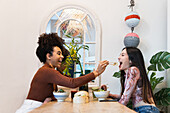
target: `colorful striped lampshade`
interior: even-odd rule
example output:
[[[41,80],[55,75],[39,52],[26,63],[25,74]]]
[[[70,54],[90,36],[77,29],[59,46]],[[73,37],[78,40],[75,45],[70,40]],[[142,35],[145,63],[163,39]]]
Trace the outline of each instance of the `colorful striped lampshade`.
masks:
[[[129,33],[125,36],[124,41],[124,45],[127,47],[137,47],[139,45],[140,39],[139,41],[139,36],[135,33]]]
[[[128,26],[128,27],[133,28],[131,27],[136,27],[138,24],[140,20],[140,15],[139,17],[138,13],[134,12],[130,12],[125,18],[125,21]]]

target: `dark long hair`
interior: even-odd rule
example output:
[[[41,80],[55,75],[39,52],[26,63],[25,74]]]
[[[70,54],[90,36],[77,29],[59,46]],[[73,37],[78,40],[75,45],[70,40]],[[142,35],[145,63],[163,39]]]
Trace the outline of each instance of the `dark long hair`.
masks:
[[[134,47],[125,47],[124,49],[123,47],[123,51],[125,48],[129,57],[129,60],[133,63],[131,63],[130,67],[134,66],[138,68],[140,72],[140,76],[141,80],[140,78],[137,83],[138,87],[142,87],[143,88],[142,95],[144,102],[150,103],[150,104],[154,102],[148,99],[152,96],[154,99],[152,89],[147,75],[145,66],[143,56],[141,52],[138,48]],[[121,74],[121,81],[120,79],[122,88],[121,95],[122,95],[124,91],[124,87],[125,77],[124,78],[125,73],[122,69]]]
[[[47,34],[45,33],[39,36],[38,44],[39,44],[36,50],[36,54],[40,61],[44,63],[46,62],[46,55],[48,52],[51,56],[52,55],[53,49],[55,46],[58,46],[61,50],[64,57],[63,61],[65,61],[66,57],[68,56],[69,52],[64,46],[65,43],[63,39],[58,36],[57,33],[53,33]]]

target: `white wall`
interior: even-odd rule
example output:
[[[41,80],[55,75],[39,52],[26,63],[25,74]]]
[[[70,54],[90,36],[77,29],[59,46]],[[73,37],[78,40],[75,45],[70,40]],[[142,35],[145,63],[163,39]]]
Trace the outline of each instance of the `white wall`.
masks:
[[[103,41],[102,50],[103,60],[116,61],[121,50],[124,46],[123,41],[125,35],[131,31],[124,22],[124,16],[130,11],[127,6],[130,0],[129,1],[119,0],[109,0],[105,1],[93,0],[52,0],[0,0],[0,12],[1,16],[0,21],[0,45],[1,57],[0,74],[0,113],[13,113],[21,105],[23,101],[26,97],[28,92],[30,82],[34,74],[38,68],[38,60],[35,55],[35,51],[37,44],[37,36],[38,38],[41,23],[47,15],[48,16],[57,5],[70,2],[71,3],[76,3],[83,4],[83,6],[88,8],[92,11],[97,14],[101,22],[103,30]],[[155,53],[161,50],[167,50],[167,17],[166,8],[167,0],[141,0],[139,1],[135,0],[136,4],[135,8],[141,17],[141,20],[135,31],[139,36],[141,41],[139,47],[144,55],[147,66],[151,56]],[[119,69],[118,68],[109,66],[102,76],[102,84],[109,84],[110,89],[114,93],[119,93],[120,87],[119,79],[113,78],[112,74]]]
[[[168,15],[167,20],[167,49],[169,53],[170,51],[170,1],[168,1],[167,6],[168,6],[167,11],[167,17]],[[169,88],[170,86],[170,76],[167,76],[167,82],[168,80],[167,84]],[[170,75],[170,70],[168,70],[167,73],[167,75]]]
[[[167,49],[169,53],[170,51],[170,1],[167,1]],[[167,86],[170,87],[170,70],[168,70],[167,73]],[[168,108],[168,111],[170,111],[170,105]]]
[[[138,34],[140,38],[140,43],[138,47],[140,48],[144,55],[144,57],[146,64],[146,68],[149,64],[149,61],[152,55],[161,50],[166,50],[167,46],[167,32],[166,28],[167,26],[166,19],[167,21],[166,6],[166,0],[156,0],[152,1],[143,0],[139,1],[136,1],[136,5],[135,7],[136,11],[140,14],[141,20],[138,26],[136,27],[134,32]],[[119,56],[120,52],[124,45],[123,44],[123,40],[125,35],[130,32],[130,30],[127,26],[124,21],[124,17],[129,11],[130,10],[126,7],[129,2],[116,1],[116,3],[109,3],[109,1],[107,5],[105,2],[105,6],[109,8],[107,14],[102,14],[106,16],[101,16],[102,23],[103,29],[103,59],[107,59],[110,61],[117,60],[118,54]],[[119,92],[118,87],[116,87],[119,83],[119,79],[113,78],[111,76],[115,72],[112,72],[119,69],[114,68],[110,66],[109,66],[105,73],[104,72],[105,76],[102,76],[102,81],[104,84],[108,83],[110,88],[115,94],[115,92],[119,94]],[[101,8],[100,10],[96,10],[101,14],[102,10]],[[107,22],[103,21],[105,20],[109,21]],[[113,49],[108,49],[111,47]],[[164,83],[163,86],[167,83]]]

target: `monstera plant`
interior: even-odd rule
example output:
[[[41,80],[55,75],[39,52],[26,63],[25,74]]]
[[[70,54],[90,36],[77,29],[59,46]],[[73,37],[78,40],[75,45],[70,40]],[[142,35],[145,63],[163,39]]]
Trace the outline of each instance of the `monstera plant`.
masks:
[[[152,56],[151,61],[150,59],[150,63],[151,65],[146,69],[148,70],[147,74],[149,75],[151,71],[150,80],[151,86],[153,91],[156,92],[154,91],[157,85],[163,82],[164,78],[163,76],[159,77],[156,77],[156,72],[159,71],[164,71],[170,68],[170,53],[166,51],[162,51],[160,52],[159,52]],[[156,102],[156,106],[157,104],[161,110],[168,106],[169,104],[170,106],[170,88],[163,88],[158,91],[159,92],[154,93],[154,97]],[[119,72],[115,72],[113,76],[119,78],[120,76],[120,70]],[[129,106],[131,106],[130,104]]]
[[[152,56],[152,57],[150,61],[151,65],[147,68],[148,70],[148,74],[151,70],[152,72],[150,77],[150,81],[152,88],[153,92],[154,91],[156,87],[159,83],[163,82],[164,77],[156,77],[156,71],[164,71],[170,68],[170,53],[165,51],[160,51],[162,52],[159,52]],[[169,105],[170,105],[170,88],[163,88],[161,89],[157,92],[154,94],[155,100],[157,105],[160,106],[161,109],[165,109],[163,108]]]

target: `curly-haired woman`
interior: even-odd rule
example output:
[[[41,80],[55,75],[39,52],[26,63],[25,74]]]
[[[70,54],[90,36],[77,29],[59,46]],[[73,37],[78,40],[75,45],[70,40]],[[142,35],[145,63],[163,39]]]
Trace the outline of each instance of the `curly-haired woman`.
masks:
[[[54,89],[53,84],[58,85],[59,85],[71,88],[75,88],[85,84],[94,79],[102,73],[103,73],[105,69],[109,62],[107,61],[103,61],[98,65],[97,69],[87,75],[76,78],[72,78],[65,76],[62,74],[57,70],[54,68],[61,68],[61,64],[64,59],[68,55],[68,51],[66,49],[63,45],[64,43],[63,39],[59,37],[56,33],[53,33],[49,34],[44,34],[40,35],[38,43],[40,45],[37,47],[36,54],[40,61],[43,62],[44,65],[37,71],[32,80],[29,92],[27,98],[24,102],[22,106],[15,112],[18,113],[26,113],[42,105],[44,101],[46,102],[53,99],[53,93]]]

